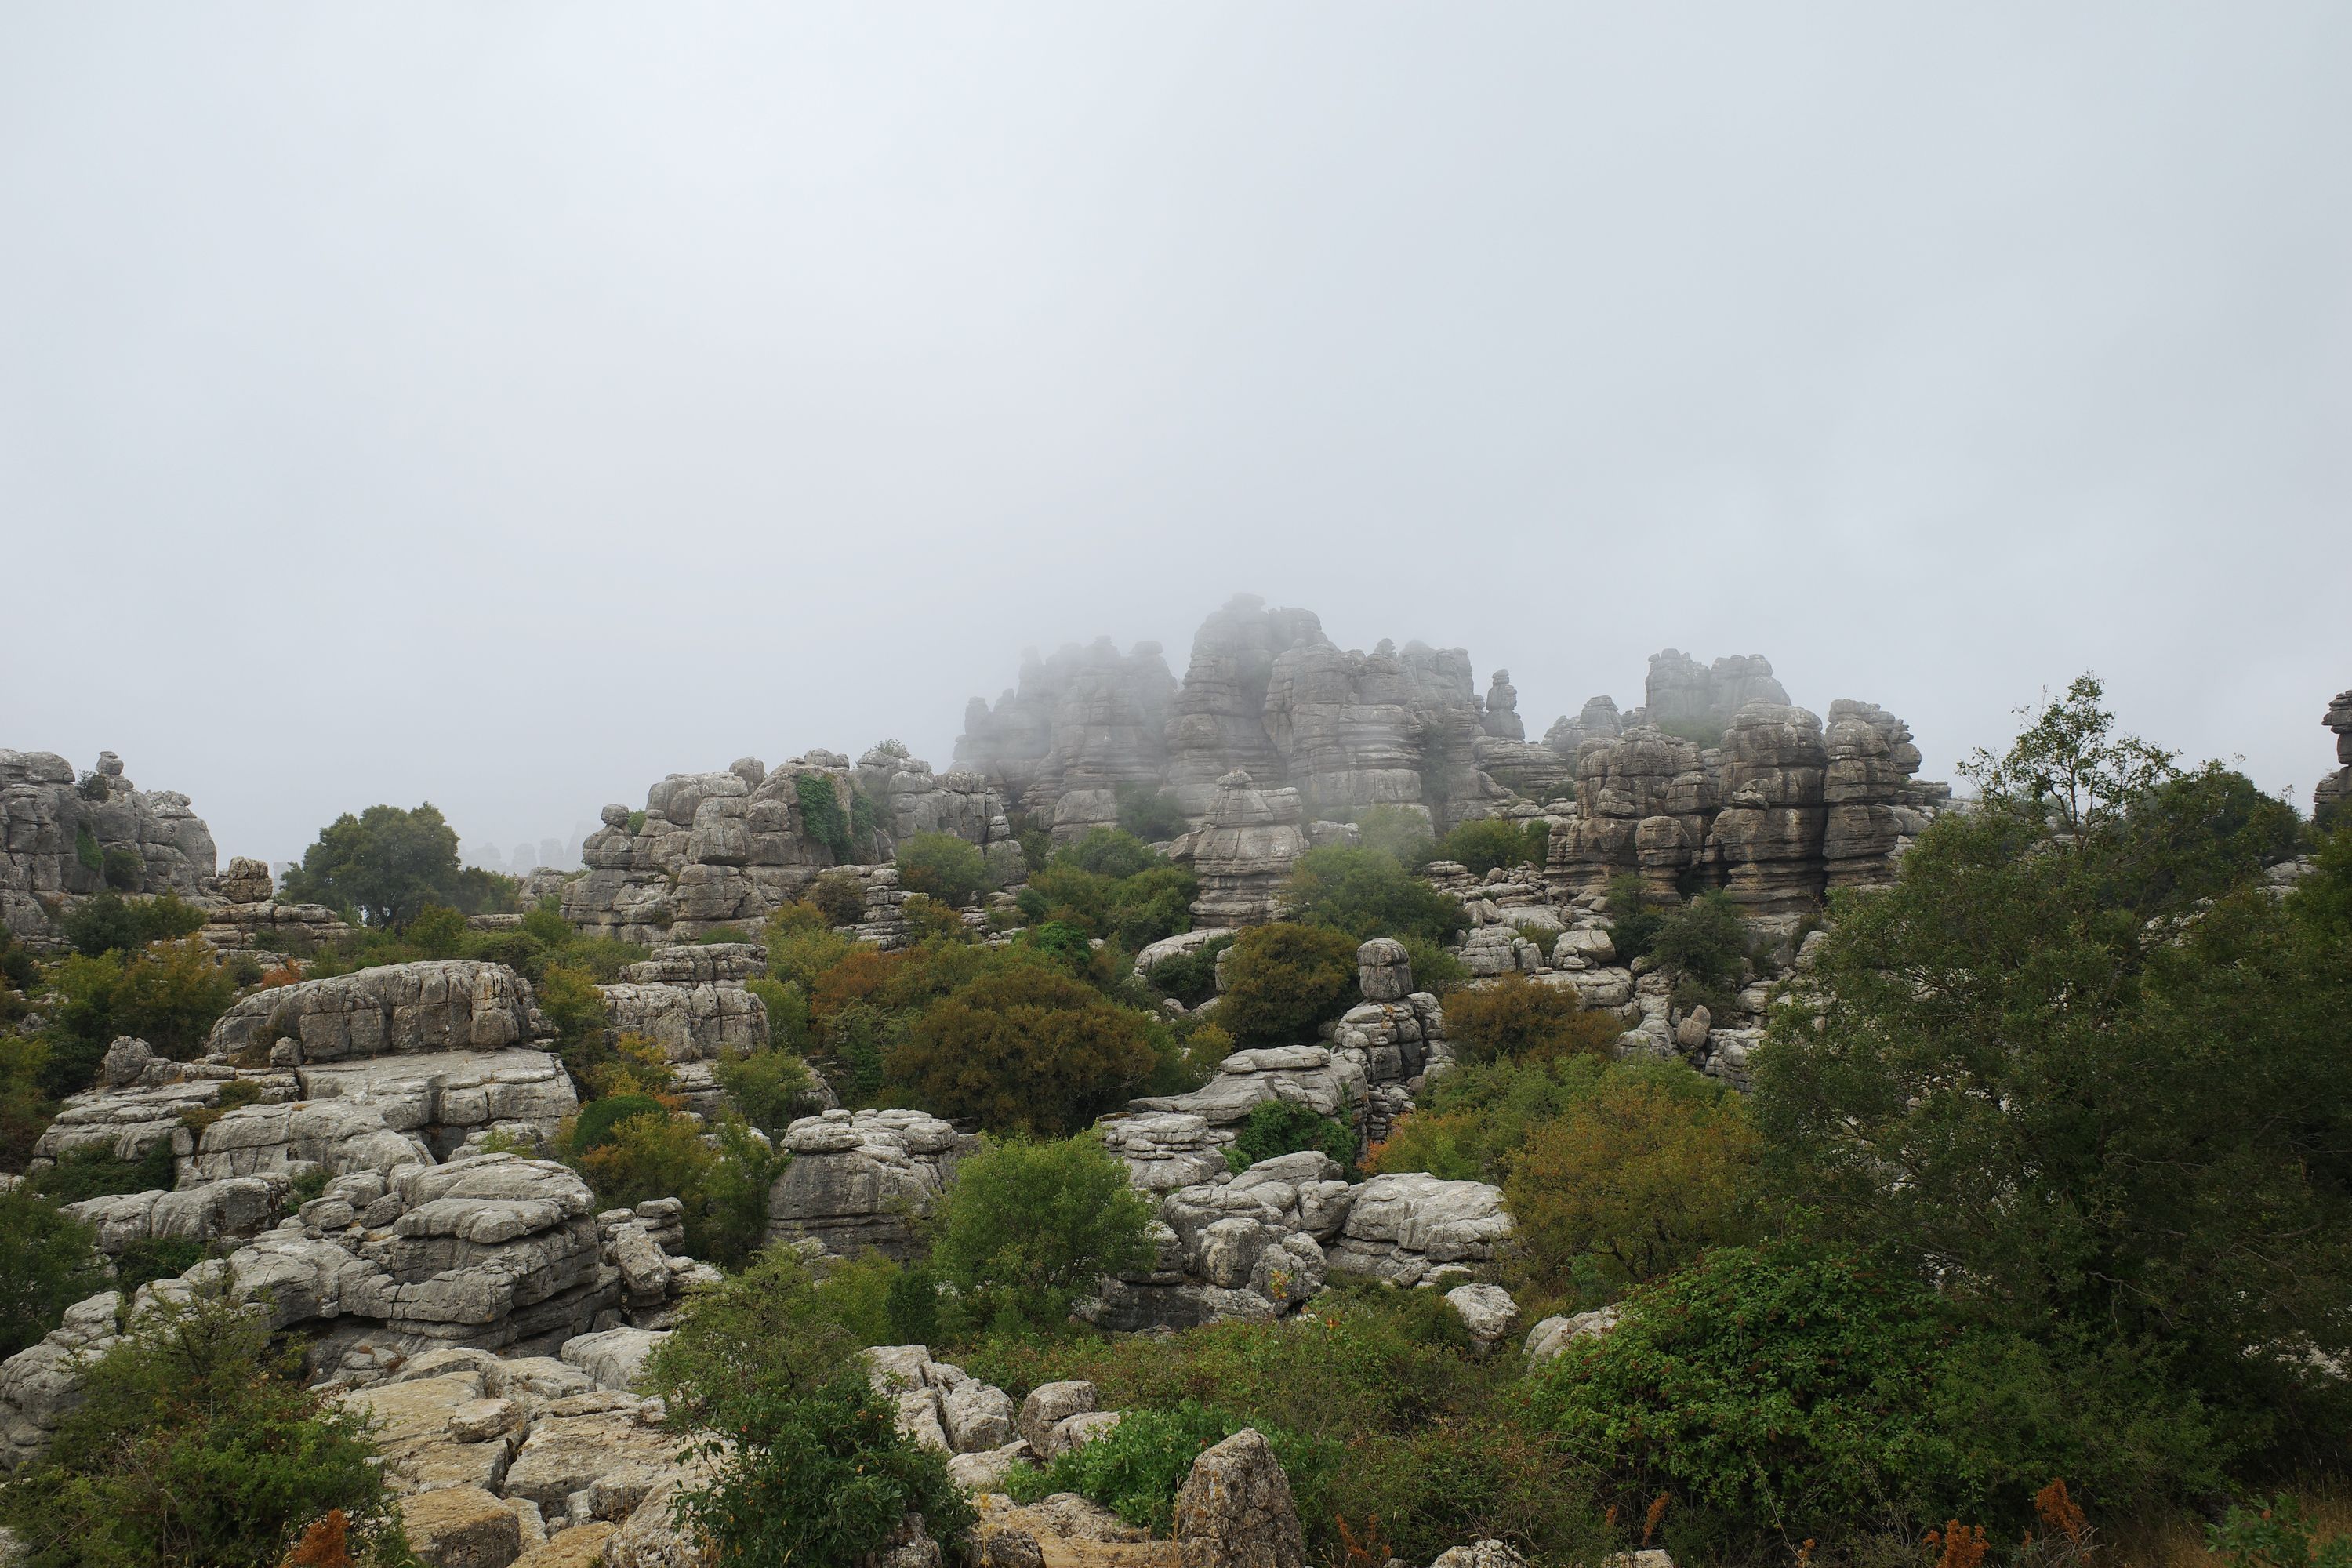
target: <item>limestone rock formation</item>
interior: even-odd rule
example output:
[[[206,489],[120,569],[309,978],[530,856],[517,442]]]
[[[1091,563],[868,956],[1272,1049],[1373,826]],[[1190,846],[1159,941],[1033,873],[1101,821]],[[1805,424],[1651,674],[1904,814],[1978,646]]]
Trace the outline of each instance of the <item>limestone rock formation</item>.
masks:
[[[1802,709],[1755,700],[1739,709],[1730,719],[1723,739],[1722,806],[1706,834],[1709,856],[1731,900],[1748,908],[1767,912],[1798,911],[1817,905],[1825,885],[1822,845],[1827,816],[1822,789],[1828,759],[1819,718]]]
[[[912,1110],[833,1110],[796,1121],[785,1131],[784,1146],[793,1157],[770,1194],[770,1239],[811,1243],[836,1256],[850,1257],[869,1247],[901,1259],[912,1256],[917,1245],[908,1222],[929,1214],[961,1159],[979,1147],[975,1135],[959,1133],[946,1121]]]
[[[1245,1427],[1200,1454],[1178,1493],[1174,1507],[1172,1536],[1184,1550],[1185,1568],[1303,1568],[1306,1560],[1303,1533],[1288,1482],[1270,1443],[1254,1427]]]
[[[1198,817],[1210,812],[1221,776],[1236,769],[1270,781],[1282,777],[1282,763],[1265,726],[1266,696],[1276,658],[1323,638],[1318,620],[1310,611],[1266,608],[1257,595],[1239,595],[1206,619],[1196,634],[1181,686],[1171,703],[1166,736],[1167,779],[1187,813]]]
[[[649,959],[624,968],[622,982],[599,987],[606,1001],[612,1035],[639,1035],[659,1046],[675,1072],[674,1089],[688,1110],[709,1119],[722,1113],[726,1100],[714,1074],[723,1053],[747,1053],[765,1047],[770,1038],[766,1005],[744,983],[765,973],[766,949],[752,943],[676,944],[658,948]]]
[[[1201,888],[1192,912],[1202,927],[1223,928],[1261,923],[1277,918],[1280,891],[1295,863],[1308,846],[1299,826],[1300,804],[1296,789],[1258,789],[1248,773],[1237,769],[1222,776],[1204,826],[1189,837],[1188,854]]]
[[[2322,721],[2335,734],[2338,770],[2324,778],[2314,790],[2314,818],[2332,820],[2352,798],[2352,689],[2336,694]]]
[[[1621,717],[1615,700],[1605,695],[1590,698],[1574,721],[1563,715],[1545,732],[1545,744],[1573,768],[1583,743],[1589,740],[1614,740],[1622,731]]]
[[[1612,741],[1584,744],[1579,757],[1578,814],[1565,833],[1554,836],[1549,868],[1564,893],[1599,892],[1619,873],[1637,872],[1651,893],[1672,898],[1683,875],[1698,863],[1718,800],[1696,743],[1649,726],[1633,726]]]
[[[815,749],[772,770],[747,756],[722,772],[671,775],[652,786],[641,814],[614,804],[603,808],[603,826],[587,837],[581,853],[588,872],[562,885],[562,911],[577,928],[651,945],[697,936],[724,925],[749,929],[802,893],[824,869],[856,858],[887,861],[901,831],[951,831],[981,846],[1012,835],[998,795],[968,773],[933,777],[928,765],[887,743],[869,751],[856,768],[842,754]]]
[[[1016,689],[1005,692],[992,710],[976,697],[967,710],[966,729],[955,750],[956,763],[983,773],[1005,794],[1007,804],[1049,824],[1057,840],[1079,837],[1089,827],[1116,820],[1118,785],[1159,783],[1167,763],[1166,730],[1176,687],[1157,642],[1140,642],[1125,656],[1105,637],[1088,647],[1066,646],[1045,661],[1026,654]]]
[[[101,752],[95,768],[78,778],[70,763],[55,753],[0,750],[0,925],[19,938],[50,947],[59,941],[50,905],[110,889],[131,894],[172,892],[192,897],[215,871],[216,849],[210,833],[184,794],[137,790],[112,752]]]
[[[234,1005],[215,1026],[207,1041],[209,1052],[236,1058],[257,1050],[265,1053],[280,1039],[295,1039],[304,1062],[330,1062],[448,1049],[492,1049],[523,1043],[531,1037],[530,989],[520,976],[500,964],[472,960],[433,960],[381,966],[255,993]]]
[[[1648,724],[1678,731],[1686,728],[1720,731],[1738,710],[1753,700],[1787,707],[1791,700],[1772,671],[1769,660],[1759,655],[1718,658],[1708,667],[1677,649],[1669,648],[1651,657],[1645,685],[1644,719]]]
[[[1470,1274],[1473,1266],[1489,1263],[1512,1229],[1498,1187],[1415,1173],[1375,1176],[1356,1189],[1342,1229],[1326,1255],[1333,1272],[1360,1274],[1405,1286]]]
[[[1517,693],[1507,669],[1497,669],[1493,672],[1485,702],[1482,729],[1487,736],[1505,741],[1520,742],[1526,739],[1525,725],[1517,712]]]

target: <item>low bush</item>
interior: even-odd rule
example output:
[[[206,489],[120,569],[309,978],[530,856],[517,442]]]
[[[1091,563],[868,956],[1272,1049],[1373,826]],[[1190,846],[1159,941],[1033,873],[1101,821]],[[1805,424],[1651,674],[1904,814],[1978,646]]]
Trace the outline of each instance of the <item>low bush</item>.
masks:
[[[1316,1025],[1336,1016],[1359,999],[1355,959],[1359,940],[1327,926],[1277,921],[1246,929],[1238,935],[1227,958],[1227,987],[1217,1008],[1217,1021],[1244,1046],[1288,1044],[1312,1036]]]
[[[1118,829],[1145,844],[1173,840],[1189,830],[1190,821],[1172,791],[1135,784],[1116,785]]]
[[[1372,1173],[1423,1172],[1451,1180],[1503,1181],[1512,1158],[1533,1128],[1560,1117],[1614,1068],[1604,1056],[1552,1056],[1524,1062],[1503,1057],[1485,1063],[1466,1063],[1432,1079],[1421,1098],[1423,1104],[1398,1121],[1390,1137],[1368,1152],[1364,1169]]]
[[[889,1051],[884,1065],[889,1083],[913,1103],[943,1117],[972,1119],[992,1129],[1051,1136],[1073,1131],[1122,1102],[1160,1065],[1151,1034],[1137,1013],[1108,1003],[1093,988],[1036,962],[1023,962],[980,975],[923,1010],[907,1028],[905,1039]]]
[[[1701,1004],[1718,1013],[1727,1008],[1742,983],[1747,956],[1747,930],[1736,907],[1723,892],[1710,890],[1664,914],[1649,950],[1660,967],[1676,976],[1675,1006],[1685,1011]]]
[[[806,895],[807,901],[817,910],[830,925],[836,927],[855,925],[863,920],[866,904],[865,887],[856,876],[842,869],[821,874],[811,886]]]
[[[806,991],[796,982],[774,980],[762,976],[746,982],[747,989],[761,999],[767,1014],[770,1047],[776,1051],[797,1054],[805,1050],[808,1041],[810,1019]]]
[[[105,1287],[89,1227],[64,1214],[55,1199],[21,1186],[0,1192],[0,1360],[28,1347],[58,1326],[67,1307]]]
[[[1234,944],[1231,935],[1220,935],[1189,952],[1178,953],[1163,959],[1146,974],[1147,981],[1159,994],[1175,997],[1189,1008],[1197,1006],[1215,994],[1215,966],[1217,955]]]
[[[607,1032],[607,1002],[593,975],[586,970],[559,963],[549,967],[535,987],[539,1007],[557,1031],[555,1050],[576,1082],[585,1089],[597,1068],[611,1058]]]
[[[1613,1012],[1585,1008],[1574,987],[1539,983],[1515,970],[1480,986],[1451,992],[1444,999],[1444,1014],[1449,1036],[1458,1054],[1471,1062],[1504,1058],[1532,1060],[1554,1056],[1608,1053],[1624,1028],[1622,1022]]]
[[[759,1143],[742,1121],[723,1122],[717,1130],[716,1146],[705,1141],[703,1125],[646,1095],[619,1095],[593,1102],[581,1112],[566,1146],[566,1160],[588,1180],[601,1208],[632,1207],[652,1199],[676,1196],[684,1202],[685,1249],[690,1256],[728,1266],[739,1265],[765,1245],[768,1195],[785,1157]]]
[[[1511,1158],[1505,1190],[1522,1268],[1554,1290],[1575,1289],[1588,1300],[1613,1295],[1627,1284],[1652,1281],[1694,1260],[1709,1247],[1749,1239],[1755,1231],[1754,1195],[1760,1185],[1760,1142],[1737,1094],[1677,1062],[1613,1064],[1555,1119],[1533,1126]]]
[[[1059,1329],[1077,1299],[1090,1292],[1103,1275],[1137,1268],[1151,1256],[1152,1207],[1132,1190],[1126,1165],[1089,1135],[1050,1143],[996,1142],[961,1163],[943,1205],[930,1263],[953,1291],[941,1318],[950,1335],[983,1328],[1015,1334]]]
[[[1375,850],[1334,846],[1308,850],[1297,860],[1283,895],[1290,921],[1331,929],[1361,942],[1376,936],[1415,937],[1441,944],[1464,929],[1465,922],[1460,906],[1410,873],[1394,858]]]
[[[68,1152],[49,1167],[33,1173],[26,1183],[33,1190],[59,1203],[78,1202],[98,1196],[168,1190],[173,1187],[175,1164],[169,1139],[153,1143],[138,1160],[123,1160],[105,1145],[87,1146]]]
[[[171,891],[148,900],[129,900],[110,890],[80,900],[58,921],[64,936],[80,954],[94,957],[110,951],[136,952],[152,942],[192,935],[205,924],[205,914]]]
[[[1646,892],[1639,874],[1628,872],[1614,877],[1607,886],[1607,910],[1617,963],[1628,965],[1650,953],[1665,916],[1654,899]]]
[[[1273,1099],[1253,1107],[1236,1134],[1234,1145],[1226,1152],[1229,1165],[1237,1173],[1259,1161],[1309,1150],[1320,1152],[1351,1173],[1358,1151],[1356,1133],[1341,1122],[1291,1101]]]
[[[898,847],[896,859],[901,888],[958,906],[967,905],[992,886],[984,858],[977,847],[959,837],[940,832],[914,835]]]
[[[1403,867],[1417,870],[1439,857],[1426,809],[1392,804],[1365,807],[1355,816],[1360,848],[1387,855]]]
[[[715,1077],[746,1121],[773,1140],[779,1138],[793,1120],[811,1113],[816,1105],[814,1079],[802,1058],[784,1050],[772,1048],[750,1053],[724,1052],[716,1066]]]
[[[135,1563],[167,1568],[276,1568],[305,1527],[334,1509],[349,1521],[352,1560],[363,1564],[411,1563],[363,1417],[302,1384],[299,1352],[272,1349],[268,1321],[232,1301],[202,1292],[183,1302],[155,1301],[85,1374],[83,1399],[59,1424],[46,1458],[0,1491],[0,1520],[17,1533],[26,1568],[107,1568]]]
[[[1526,824],[1497,818],[1481,818],[1461,823],[1438,842],[1433,858],[1457,861],[1474,876],[1482,878],[1494,869],[1524,865],[1543,866],[1549,850],[1549,824],[1539,818]]]
[[[958,1557],[973,1515],[947,1474],[944,1456],[919,1448],[897,1429],[894,1408],[875,1393],[851,1355],[856,1346],[795,1254],[781,1247],[763,1253],[740,1276],[690,1296],[677,1327],[647,1360],[646,1381],[666,1401],[669,1422],[714,1478],[680,1495],[677,1517],[705,1535],[722,1560],[778,1568],[852,1568],[875,1561],[909,1511],[921,1514],[931,1535]]]
[[[1129,1411],[1109,1434],[1064,1454],[1045,1468],[1020,1467],[1008,1477],[1007,1489],[1017,1502],[1031,1503],[1060,1492],[1074,1492],[1107,1509],[1130,1526],[1147,1530],[1164,1539],[1171,1532],[1174,1499],[1202,1452],[1252,1424],[1229,1413],[1188,1397],[1171,1408]],[[1288,1473],[1304,1471],[1327,1458],[1279,1428],[1263,1430]]]

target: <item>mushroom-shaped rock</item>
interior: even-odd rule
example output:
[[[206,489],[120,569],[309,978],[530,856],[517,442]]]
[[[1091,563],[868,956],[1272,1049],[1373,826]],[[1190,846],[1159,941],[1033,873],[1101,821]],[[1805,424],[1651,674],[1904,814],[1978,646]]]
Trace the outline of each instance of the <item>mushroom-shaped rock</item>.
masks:
[[[1361,944],[1357,952],[1360,988],[1367,1001],[1401,1001],[1413,991],[1410,957],[1402,943],[1391,938],[1375,938]]]

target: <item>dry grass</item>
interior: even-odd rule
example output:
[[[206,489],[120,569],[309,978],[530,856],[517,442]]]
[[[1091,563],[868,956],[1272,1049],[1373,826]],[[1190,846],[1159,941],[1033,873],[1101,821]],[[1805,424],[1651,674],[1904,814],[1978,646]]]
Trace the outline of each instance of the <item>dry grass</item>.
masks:
[[[2205,1550],[2205,1521],[2192,1515],[2181,1514],[2154,1522],[2121,1524],[2103,1532],[2106,1540],[2099,1554],[2111,1568],[2225,1568],[2225,1560]],[[2352,1481],[2338,1476],[2285,1489],[2299,1501],[2313,1522],[2315,1542],[2352,1535]]]

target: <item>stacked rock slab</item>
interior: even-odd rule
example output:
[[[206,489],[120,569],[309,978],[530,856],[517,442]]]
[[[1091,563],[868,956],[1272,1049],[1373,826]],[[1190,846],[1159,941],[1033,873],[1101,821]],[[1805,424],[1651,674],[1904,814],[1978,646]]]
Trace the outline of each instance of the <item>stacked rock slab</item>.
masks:
[[[1673,898],[1684,875],[1698,863],[1717,804],[1715,785],[1705,770],[1697,744],[1650,726],[1633,726],[1612,741],[1586,741],[1578,758],[1578,813],[1565,832],[1554,836],[1548,869],[1565,895],[1599,892],[1617,875],[1638,872],[1646,890],[1658,897]]]
[[[2336,735],[2336,752],[2340,767],[2315,785],[2313,797],[2315,818],[2325,823],[2333,822],[2352,799],[2352,689],[2336,694],[2322,721]]]
[[[769,1044],[769,1021],[764,1003],[744,983],[765,973],[766,949],[751,942],[664,945],[646,960],[624,967],[621,983],[599,986],[606,1001],[611,1031],[615,1037],[635,1035],[656,1043],[676,1073],[674,1089],[690,1112],[709,1119],[720,1113],[726,1100],[714,1075],[724,1054],[749,1054]]]
[[[769,1194],[770,1239],[814,1245],[819,1251],[849,1258],[869,1248],[903,1260],[918,1249],[912,1224],[929,1215],[961,1158],[978,1149],[977,1136],[959,1133],[947,1121],[915,1111],[896,1110],[847,1111],[835,1110],[796,1121],[786,1129],[783,1142],[793,1158]]]
[[[1897,805],[1906,775],[1898,765],[1885,730],[1849,699],[1834,702],[1824,742],[1826,756],[1822,796],[1826,809],[1822,842],[1825,885],[1831,889],[1881,885],[1892,879],[1894,855],[1903,834]]]
[[[756,758],[740,758],[723,772],[671,775],[650,788],[641,816],[615,804],[603,808],[603,826],[586,839],[581,855],[589,871],[563,885],[561,908],[566,919],[582,930],[651,945],[707,933],[718,926],[753,927],[843,859],[836,847],[845,834],[853,851],[887,860],[899,824],[970,835],[1011,834],[998,796],[967,777],[933,778],[922,763],[878,747],[856,769],[840,753],[814,750],[772,771]],[[871,819],[863,836],[850,834],[851,826]]]
[[[310,1376],[354,1386],[379,1382],[447,1347],[549,1355],[574,1337],[667,1312],[689,1283],[711,1272],[665,1250],[681,1236],[675,1199],[598,1216],[584,1180],[562,1165],[503,1154],[471,1155],[436,1166],[420,1148],[385,1171],[362,1164],[335,1176],[298,1213],[177,1279],[143,1286],[130,1310],[134,1317],[156,1300],[217,1291],[253,1304],[275,1331],[301,1334]],[[75,1356],[111,1343],[122,1302],[110,1291],[70,1309],[61,1330],[0,1365],[0,1468],[12,1468],[37,1456],[77,1394],[85,1366]],[[252,1184],[235,1177],[190,1189],[176,1196]]]
[[[1283,765],[1265,724],[1266,696],[1277,657],[1321,638],[1319,622],[1310,611],[1266,608],[1259,596],[1241,595],[1210,616],[1196,633],[1181,687],[1171,701],[1166,736],[1167,778],[1187,813],[1197,818],[1209,814],[1218,795],[1220,778],[1235,769],[1272,782],[1283,776]]]
[[[61,940],[49,908],[73,897],[111,889],[130,893],[194,895],[215,870],[216,852],[212,836],[184,794],[136,790],[112,752],[102,752],[94,770],[78,778],[70,763],[55,753],[0,750],[0,925],[17,937],[49,947]]]
[[[351,938],[353,930],[333,910],[320,904],[277,900],[273,896],[273,878],[266,863],[241,856],[231,860],[226,870],[204,883],[199,896],[190,900],[205,912],[205,923],[199,934],[220,953],[245,952],[280,960],[289,951],[308,952]]]
[[[1604,695],[1589,699],[1574,721],[1563,715],[1548,730],[1544,738],[1546,745],[1572,769],[1585,740],[1614,740],[1622,730],[1621,718],[1615,700]]]
[[[1752,701],[1787,707],[1791,700],[1774,675],[1769,660],[1759,655],[1720,657],[1706,667],[1678,649],[1669,648],[1651,657],[1645,684],[1644,721],[1664,728],[1723,729],[1738,710]]]
[[[1282,887],[1308,844],[1300,826],[1301,808],[1297,791],[1288,788],[1259,789],[1247,773],[1237,769],[1222,776],[1204,826],[1187,837],[1186,848],[1201,889],[1192,908],[1196,921],[1202,927],[1227,928],[1260,923],[1278,918]]]
[[[1757,912],[1793,912],[1817,905],[1824,887],[1824,779],[1828,760],[1819,718],[1803,709],[1756,700],[1738,710],[1724,734],[1723,803],[1707,833],[1709,857],[1731,900]]]
[[[1011,805],[1050,826],[1057,841],[1116,821],[1118,785],[1159,783],[1166,763],[1166,731],[1175,685],[1157,642],[1140,642],[1125,656],[1105,637],[1087,647],[1066,645],[1046,661],[1026,653],[1016,689],[1005,692],[993,709],[973,698],[954,754],[957,763],[984,773]]]

